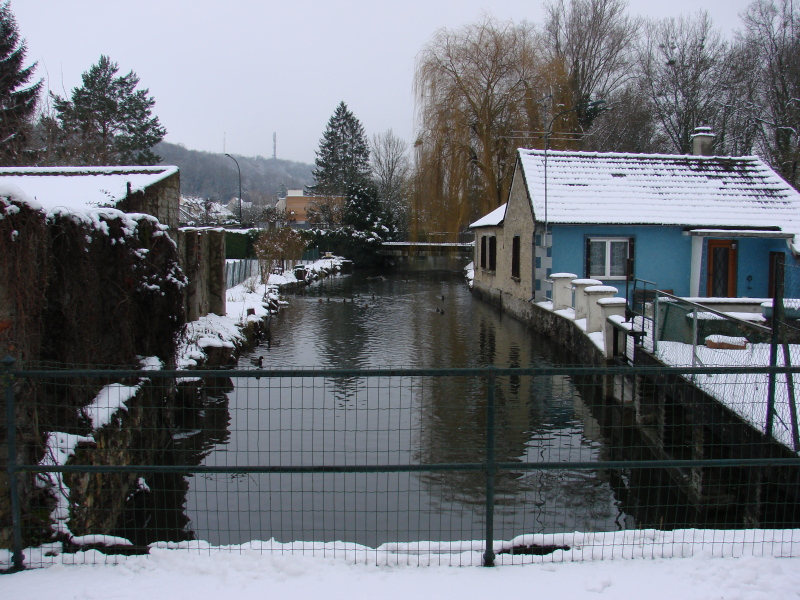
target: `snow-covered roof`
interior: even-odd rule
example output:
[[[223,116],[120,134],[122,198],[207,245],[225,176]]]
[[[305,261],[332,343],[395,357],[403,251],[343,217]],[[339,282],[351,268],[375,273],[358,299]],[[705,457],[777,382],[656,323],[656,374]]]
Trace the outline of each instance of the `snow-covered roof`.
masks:
[[[471,224],[469,227],[473,228],[491,226],[497,226],[503,223],[505,215],[507,203],[494,210]]]
[[[81,211],[102,206],[113,206],[128,195],[128,183],[132,192],[138,192],[178,172],[178,168],[174,166],[120,166],[118,167],[48,167],[0,168],[0,195],[7,195],[1,190],[16,189],[24,193],[23,198],[35,208],[41,208],[48,212],[57,209],[66,209],[71,212]]]
[[[634,224],[703,227],[779,228],[784,231],[800,235],[800,195],[758,157],[708,157],[704,156],[548,151],[547,156],[547,221],[559,224]],[[519,149],[518,154],[537,220],[545,220],[545,154],[543,150]]]

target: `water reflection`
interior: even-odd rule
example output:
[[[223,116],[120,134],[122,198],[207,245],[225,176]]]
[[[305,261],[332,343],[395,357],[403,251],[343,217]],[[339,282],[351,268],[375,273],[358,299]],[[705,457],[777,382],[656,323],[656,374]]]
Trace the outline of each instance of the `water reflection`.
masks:
[[[179,444],[187,459],[211,465],[426,464],[481,462],[486,454],[486,380],[454,377],[368,380],[344,377],[326,380],[236,379],[230,392],[205,401],[205,408],[185,417],[186,436]],[[380,277],[347,276],[328,279],[295,297],[273,323],[271,343],[260,346],[239,361],[242,368],[250,367],[253,357],[264,356],[264,367],[304,367],[353,368],[387,366],[434,367],[521,366],[550,364],[553,350],[518,322],[472,297],[459,277],[423,274],[414,276]],[[373,545],[387,541],[481,538],[484,518],[485,476],[481,472],[437,471],[426,473],[266,475],[194,477],[190,481],[187,508],[195,535],[215,543],[237,543],[257,538],[333,540],[340,539]],[[600,431],[568,378],[500,377],[496,384],[496,460],[505,461],[593,460],[602,452]],[[617,528],[620,510],[609,481],[592,473],[519,471],[497,475],[497,535],[507,538],[522,532]]]
[[[230,378],[207,379],[204,385],[197,382],[179,387],[176,405],[180,408],[174,412],[172,426],[173,434],[171,444],[165,451],[161,461],[165,465],[197,466],[215,449],[228,443],[230,436],[230,417],[228,393],[234,388]],[[131,540],[134,546],[143,547],[157,541],[187,541],[195,539],[195,530],[186,509],[191,479],[177,473],[163,473],[155,472],[144,475],[141,480],[146,485],[145,492],[131,495],[120,529],[111,533]]]

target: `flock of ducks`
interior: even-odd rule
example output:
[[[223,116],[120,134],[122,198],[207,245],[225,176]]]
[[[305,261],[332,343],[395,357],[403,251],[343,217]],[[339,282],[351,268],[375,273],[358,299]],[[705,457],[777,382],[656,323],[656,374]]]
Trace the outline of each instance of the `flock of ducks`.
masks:
[[[341,301],[338,299],[327,297],[326,299],[320,298],[318,299],[318,303],[328,302],[338,303],[340,302],[344,304],[351,303],[355,304],[358,303],[358,307],[364,309],[368,309],[370,305],[368,300],[358,295],[350,299],[346,297],[342,298]],[[436,305],[435,310],[436,313],[444,315],[446,310],[437,306]],[[374,302],[377,299],[373,293],[370,299]],[[441,299],[442,303],[446,298],[442,294]],[[365,304],[359,304],[363,299]]]

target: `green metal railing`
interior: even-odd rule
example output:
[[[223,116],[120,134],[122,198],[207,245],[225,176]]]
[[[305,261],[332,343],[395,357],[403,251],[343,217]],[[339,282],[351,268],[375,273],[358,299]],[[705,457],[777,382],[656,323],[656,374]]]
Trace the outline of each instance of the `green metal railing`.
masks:
[[[449,369],[299,369],[160,371],[123,370],[15,369],[12,360],[5,360],[2,375],[5,397],[10,548],[10,570],[37,565],[24,557],[24,548],[51,535],[31,525],[36,483],[58,482],[73,514],[64,523],[81,520],[81,535],[57,534],[74,552],[83,549],[74,540],[94,535],[119,536],[124,519],[125,506],[114,504],[114,496],[137,493],[130,482],[145,475],[228,476],[225,489],[188,493],[207,498],[254,492],[231,487],[233,478],[405,474],[419,478],[396,488],[343,490],[341,494],[359,494],[371,505],[388,496],[431,497],[442,507],[438,515],[464,514],[483,529],[483,564],[490,567],[508,544],[498,542],[498,516],[504,532],[564,531],[574,511],[586,510],[585,527],[618,527],[610,517],[593,525],[592,514],[605,507],[633,514],[637,503],[618,500],[635,492],[644,497],[686,487],[680,510],[691,510],[701,515],[693,519],[636,516],[636,527],[742,527],[759,515],[763,527],[796,527],[800,522],[800,460],[793,450],[694,385],[693,378],[751,374],[786,376],[787,367],[556,367],[492,367]],[[243,442],[214,442],[188,460],[174,442],[215,410],[229,437],[241,434]],[[67,461],[34,460],[48,450],[30,445],[54,430],[81,437],[87,449],[67,451]],[[601,476],[570,499],[536,478],[585,472]],[[145,399],[97,407],[98,389],[134,388]],[[633,486],[612,487],[604,473],[630,480],[658,471],[670,481],[633,491]],[[470,526],[456,532],[427,528],[428,539],[442,539],[462,532],[474,540],[478,534]],[[73,396],[96,400],[89,408],[83,401],[72,421],[63,403]],[[124,442],[115,450],[115,439],[136,439],[170,439],[165,447],[146,447],[156,442]],[[381,510],[356,506],[345,511],[354,521]],[[254,480],[257,495],[291,493]],[[127,452],[153,460],[126,463],[110,459]],[[297,517],[296,501],[276,509],[281,516]],[[19,418],[34,412],[41,431],[29,431],[30,423]],[[223,464],[208,462],[212,446],[222,452]],[[379,535],[404,535],[400,525],[378,531]],[[614,393],[620,383],[633,386],[633,396]],[[482,476],[481,492],[474,479],[458,480],[458,473]],[[201,396],[175,401],[188,387]],[[408,517],[404,510],[388,508],[400,523]],[[653,509],[664,514],[674,509],[658,500]],[[605,444],[601,447],[586,431],[594,427]],[[96,431],[89,422],[102,413],[106,419]],[[607,492],[603,499],[587,497],[598,486]],[[354,524],[349,534],[374,534],[367,529]],[[752,498],[752,510],[743,518],[738,512]],[[444,392],[458,389],[457,399],[442,400]],[[299,533],[289,527],[285,535],[314,535],[314,531]],[[131,550],[146,552],[146,545],[131,544]],[[101,517],[90,512],[105,502]],[[20,447],[17,433],[22,431],[27,442]],[[240,405],[233,405],[233,394],[241,394]],[[447,444],[428,441],[438,435]],[[553,440],[575,438],[558,446]],[[323,485],[322,496],[334,492]],[[201,397],[208,391],[214,402]],[[159,428],[170,428],[166,438]]]

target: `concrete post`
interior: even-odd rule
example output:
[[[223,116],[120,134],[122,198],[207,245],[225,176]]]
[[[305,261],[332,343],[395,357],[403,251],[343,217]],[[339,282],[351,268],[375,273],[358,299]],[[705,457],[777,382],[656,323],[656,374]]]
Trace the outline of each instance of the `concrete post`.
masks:
[[[226,241],[224,230],[218,229],[208,231],[208,258],[209,262],[208,291],[209,312],[222,316],[226,316],[226,275],[225,271]]]
[[[553,311],[560,310],[572,307],[572,291],[571,284],[572,280],[576,279],[577,275],[570,273],[556,273],[551,275],[549,279],[552,281],[552,295]]]
[[[603,330],[604,321],[602,308],[598,303],[599,300],[613,298],[618,292],[617,287],[600,285],[598,286],[589,286],[584,288],[583,292],[586,297],[587,313],[586,332],[589,333],[599,332]]]
[[[606,357],[610,357],[612,352],[615,329],[609,322],[609,317],[618,316],[624,319],[627,302],[625,298],[611,297],[600,298],[597,302],[602,314],[601,318],[604,335],[605,345],[605,353]]]
[[[186,317],[187,321],[193,321],[199,319],[198,284],[198,265],[199,261],[198,252],[198,233],[196,229],[187,229],[181,230],[184,244],[182,244],[184,251],[181,257],[181,266],[188,281],[185,292],[185,301]]]
[[[572,287],[575,292],[574,308],[575,310],[575,320],[587,318],[587,312],[588,308],[586,302],[586,297],[584,293],[584,289],[591,286],[602,286],[602,282],[595,279],[575,279],[571,281]]]

